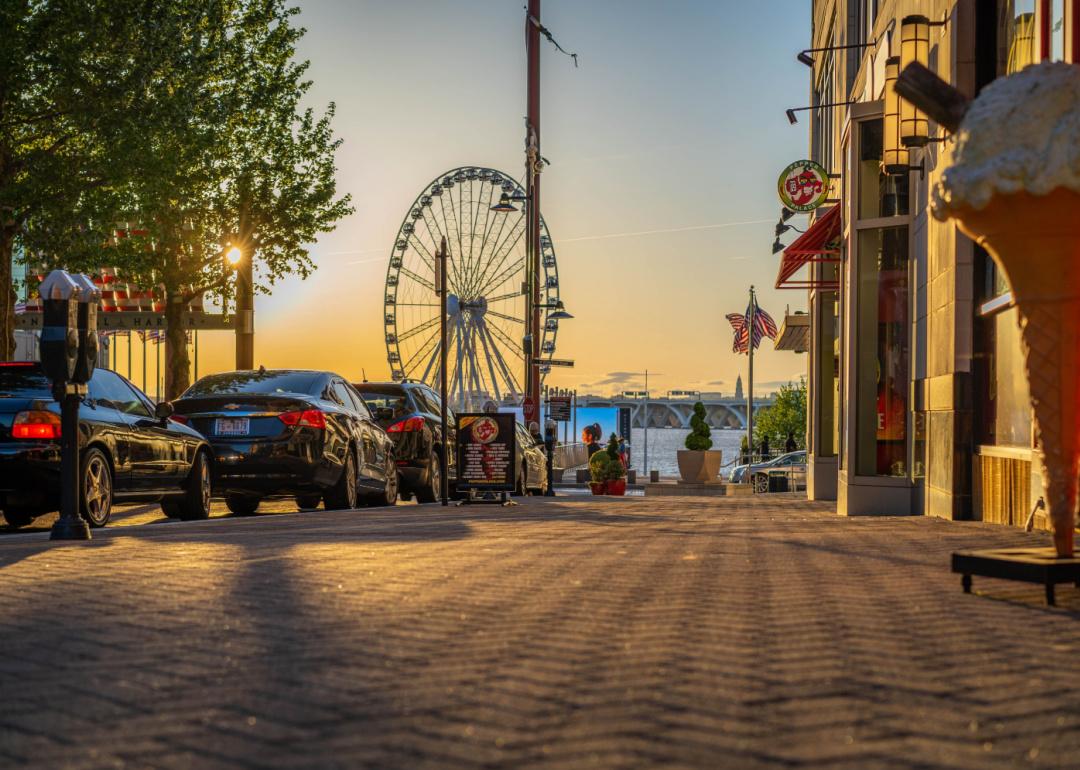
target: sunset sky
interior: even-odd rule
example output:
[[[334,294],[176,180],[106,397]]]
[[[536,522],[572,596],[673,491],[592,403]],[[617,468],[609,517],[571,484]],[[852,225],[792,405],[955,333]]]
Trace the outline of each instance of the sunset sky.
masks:
[[[801,0],[759,3],[712,0],[543,0],[543,21],[564,47],[579,54],[580,68],[545,43],[542,70],[542,148],[551,165],[543,175],[543,212],[557,251],[563,299],[575,319],[562,323],[556,356],[575,359],[577,368],[553,371],[547,382],[603,394],[642,384],[638,371],[650,370],[650,389],[732,390],[747,361],[731,352],[731,331],[723,315],[745,309],[749,284],[760,288],[760,304],[780,322],[785,306],[805,308],[804,292],[772,290],[778,259],[769,253],[780,206],[774,186],[783,166],[806,155],[807,127],[788,125],[783,110],[808,103],[808,70],[794,58],[806,44],[809,9]],[[308,29],[299,54],[311,61],[311,105],[337,104],[336,132],[344,141],[338,157],[338,190],[352,194],[356,212],[311,248],[318,270],[308,281],[287,280],[256,302],[256,364],[331,369],[349,377],[388,378],[381,314],[386,268],[397,229],[416,195],[434,176],[460,165],[490,166],[521,177],[525,88],[522,1],[515,0],[301,0],[299,23]],[[805,357],[774,350],[766,341],[755,360],[756,378],[766,391],[805,372]],[[233,367],[232,335],[222,332],[201,334],[200,374]]]

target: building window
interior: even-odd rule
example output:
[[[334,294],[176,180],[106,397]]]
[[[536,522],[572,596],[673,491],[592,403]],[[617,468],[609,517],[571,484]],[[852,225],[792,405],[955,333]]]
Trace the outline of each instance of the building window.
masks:
[[[909,374],[908,227],[903,226],[860,230],[858,234],[856,369],[856,471],[857,475],[905,477],[907,473],[907,401]]]
[[[832,174],[835,170],[833,146],[836,108],[828,107],[814,110],[812,158]],[[834,59],[832,51],[824,51],[822,57],[818,80],[814,90],[814,104],[831,104],[836,102],[834,84]]]
[[[906,175],[897,176],[884,174],[881,168],[883,149],[883,120],[862,121],[859,125],[858,213],[859,219],[866,219],[904,215],[908,214],[908,180]]]
[[[998,0],[997,48],[998,52],[998,75],[1004,75],[1015,73],[1038,60],[1036,44],[1036,0]]]

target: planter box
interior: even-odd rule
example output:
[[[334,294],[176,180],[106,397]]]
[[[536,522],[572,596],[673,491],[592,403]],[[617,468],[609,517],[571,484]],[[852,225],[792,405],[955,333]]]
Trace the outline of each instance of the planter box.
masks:
[[[606,482],[606,494],[616,496],[624,496],[626,488],[626,480],[624,477],[619,479],[611,479]]]
[[[685,481],[702,483],[716,480],[722,463],[722,452],[718,450],[697,451],[693,450],[677,450],[677,460],[681,478]]]

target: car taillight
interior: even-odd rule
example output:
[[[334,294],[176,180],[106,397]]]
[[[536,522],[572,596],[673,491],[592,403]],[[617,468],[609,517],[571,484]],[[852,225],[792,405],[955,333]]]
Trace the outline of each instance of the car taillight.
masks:
[[[185,425],[190,425],[190,419],[187,415],[174,414],[169,417],[173,421]]]
[[[59,438],[61,434],[60,418],[57,414],[47,411],[32,410],[17,413],[14,419],[11,432],[13,438],[20,439],[50,440]]]
[[[279,419],[288,426],[310,427],[318,429],[326,429],[326,424],[325,415],[320,410],[305,410],[301,411],[288,412],[278,415]]]
[[[393,424],[386,428],[386,433],[395,433],[421,431],[424,428],[425,422],[423,417],[414,416]]]

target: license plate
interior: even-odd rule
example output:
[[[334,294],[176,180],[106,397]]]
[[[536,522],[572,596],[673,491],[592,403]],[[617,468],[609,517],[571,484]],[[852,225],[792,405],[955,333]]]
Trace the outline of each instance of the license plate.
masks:
[[[250,420],[247,418],[218,418],[215,422],[215,434],[225,436],[245,436],[249,434],[250,430]]]

